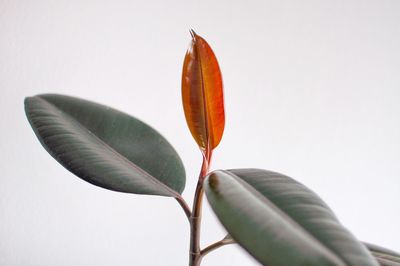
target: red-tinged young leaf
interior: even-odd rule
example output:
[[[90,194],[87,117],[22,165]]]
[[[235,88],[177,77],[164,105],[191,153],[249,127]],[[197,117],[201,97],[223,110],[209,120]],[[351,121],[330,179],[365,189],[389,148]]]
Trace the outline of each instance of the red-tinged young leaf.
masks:
[[[222,77],[217,59],[208,43],[191,29],[192,40],[184,60],[182,79],[182,98],[185,115],[187,123],[192,135],[204,154],[211,154],[211,152],[219,143],[223,134],[225,122]]]

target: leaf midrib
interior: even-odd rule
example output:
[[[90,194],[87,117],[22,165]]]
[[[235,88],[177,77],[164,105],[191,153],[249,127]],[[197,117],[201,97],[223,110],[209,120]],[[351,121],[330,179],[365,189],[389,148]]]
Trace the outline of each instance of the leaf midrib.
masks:
[[[247,190],[249,190],[250,194],[256,195],[255,196],[255,198],[265,202],[271,207],[277,211],[279,215],[283,217],[282,219],[285,220],[284,218],[286,217],[288,222],[293,225],[294,228],[298,228],[304,234],[310,237],[310,239],[314,241],[324,248],[326,250],[332,255],[340,261],[343,265],[347,265],[343,258],[339,256],[327,246],[324,244],[317,238],[312,234],[305,228],[282,210],[280,209],[278,205],[277,205],[266,197],[259,191],[251,185],[242,179],[238,176],[237,175],[225,170],[220,170],[223,172],[229,175],[233,178]],[[240,183],[245,183],[243,184]]]
[[[197,44],[195,43],[195,47],[198,57],[200,72],[201,87],[201,91],[203,102],[203,112],[205,125],[206,141],[206,145],[205,150],[209,150],[212,145],[211,144],[211,137],[210,130],[212,130],[213,129],[209,127],[209,120],[207,106],[206,87],[205,89],[204,78],[203,69],[201,57],[200,52],[198,46],[199,45],[198,40],[194,39]],[[198,37],[195,33],[195,38],[199,38]]]
[[[40,96],[36,96],[36,97],[44,102],[49,105],[50,105],[67,117],[72,121],[75,122],[78,127],[89,134],[102,144],[103,146],[119,158],[124,161],[133,168],[139,172],[141,172],[144,176],[148,178],[148,180],[160,186],[168,192],[175,197],[179,197],[178,193],[171,188],[154,177],[146,171],[127,158],[121,154],[91,131],[71,115],[59,108],[57,106],[50,102]]]

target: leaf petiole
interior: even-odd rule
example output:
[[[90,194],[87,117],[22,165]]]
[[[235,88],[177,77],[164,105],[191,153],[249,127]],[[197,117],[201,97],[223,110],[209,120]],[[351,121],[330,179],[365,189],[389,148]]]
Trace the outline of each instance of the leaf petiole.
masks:
[[[190,224],[191,211],[190,208],[187,203],[182,196],[180,196],[175,198],[178,202],[182,208],[185,213],[185,214],[188,219]]]
[[[237,242],[231,238],[229,238],[225,237],[225,238],[210,245],[203,249],[202,249],[200,253],[201,257],[203,257],[212,251],[213,251],[223,246],[230,244],[234,244]]]

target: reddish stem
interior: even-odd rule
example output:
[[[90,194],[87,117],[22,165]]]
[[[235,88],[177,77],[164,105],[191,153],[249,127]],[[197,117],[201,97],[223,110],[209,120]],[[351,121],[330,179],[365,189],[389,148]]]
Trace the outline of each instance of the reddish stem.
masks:
[[[192,213],[190,217],[190,226],[191,230],[190,237],[190,251],[189,266],[200,266],[202,255],[201,257],[200,240],[200,228],[201,224],[202,204],[203,197],[204,193],[203,186],[204,178],[208,173],[212,154],[211,149],[207,149],[203,154],[203,160],[201,169],[196,189],[193,204]]]

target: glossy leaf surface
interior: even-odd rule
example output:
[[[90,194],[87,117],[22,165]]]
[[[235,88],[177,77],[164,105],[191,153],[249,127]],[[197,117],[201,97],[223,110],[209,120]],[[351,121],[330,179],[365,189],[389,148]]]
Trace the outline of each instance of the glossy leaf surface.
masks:
[[[202,150],[213,149],[218,145],[222,137],[225,123],[224,106],[222,77],[218,63],[213,51],[209,45],[202,37],[191,31],[192,35],[192,40],[189,48],[185,56],[182,77],[182,98],[185,116],[187,123],[192,135],[199,146]]]
[[[236,169],[227,171],[218,170],[209,174],[205,181],[205,190],[209,203],[219,219],[233,239],[243,247],[260,262],[266,265],[278,266],[283,265],[306,265],[310,266],[337,265],[357,265],[361,266],[378,265],[376,261],[362,244],[346,229],[339,222],[327,205],[314,193],[298,182],[284,175],[260,169]]]
[[[378,261],[381,266],[400,266],[400,253],[375,245],[374,244],[364,243],[371,253]]]
[[[25,98],[25,109],[27,117],[39,140],[46,150],[61,164],[67,169],[84,180],[100,187],[116,191],[139,194],[146,194],[178,197],[185,187],[185,172],[181,160],[171,145],[156,131],[144,123],[119,111],[99,104],[68,96],[48,94]]]

